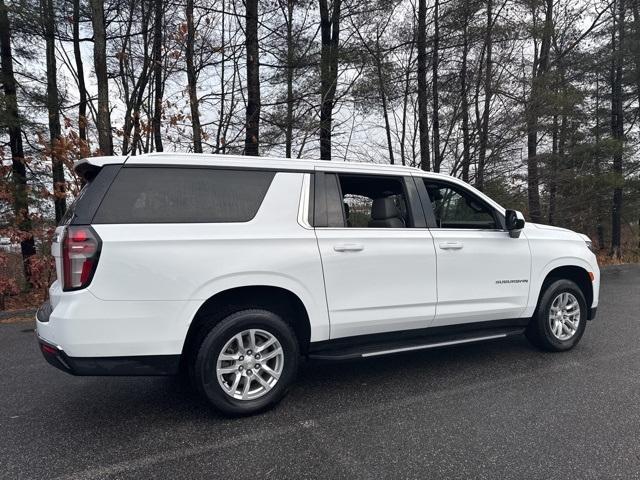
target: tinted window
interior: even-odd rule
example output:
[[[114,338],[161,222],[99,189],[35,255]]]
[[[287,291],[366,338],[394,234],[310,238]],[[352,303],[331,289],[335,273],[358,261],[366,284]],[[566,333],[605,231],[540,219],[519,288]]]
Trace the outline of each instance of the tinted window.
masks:
[[[449,184],[434,182],[425,180],[425,185],[432,204],[437,224],[439,228],[462,228],[485,229],[498,229],[493,209],[487,205],[480,199],[463,188]]]
[[[329,218],[329,226],[335,226],[359,228],[403,228],[412,226],[410,215],[408,214],[406,196],[403,179],[399,177],[371,176],[363,176],[347,174],[330,175],[326,177],[333,177],[338,179],[339,189],[331,187],[328,181],[327,186],[327,210]]]
[[[340,195],[340,191],[336,175],[326,175],[326,184],[327,206],[327,227],[344,227],[344,211]]]
[[[58,225],[61,226],[70,224],[75,214],[77,207],[82,201],[82,199],[85,195],[88,189],[90,184],[88,184],[83,187],[79,193],[72,202],[67,208]]]
[[[182,168],[160,167],[147,168],[127,167],[121,170],[111,186],[92,223],[206,223],[245,222],[251,220],[256,214],[274,176],[273,172],[195,168]]]
[[[119,164],[107,165],[99,169],[85,169],[84,176],[87,182],[73,202],[67,209],[59,224],[61,225],[76,224],[83,225],[90,224],[109,187],[116,176],[121,167],[120,163]]]

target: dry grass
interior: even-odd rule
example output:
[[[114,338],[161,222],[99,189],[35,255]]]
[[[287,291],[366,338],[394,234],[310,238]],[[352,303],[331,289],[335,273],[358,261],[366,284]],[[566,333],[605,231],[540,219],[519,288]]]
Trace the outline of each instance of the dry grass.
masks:
[[[623,254],[621,258],[614,258],[610,256],[608,252],[598,252],[597,255],[598,264],[601,266],[614,265],[628,264],[633,263],[640,263],[640,249],[629,249],[627,250],[623,250]]]
[[[0,319],[0,324],[7,324],[26,323],[30,323],[34,324],[35,320],[33,315],[15,315],[17,316],[12,316],[8,318]]]

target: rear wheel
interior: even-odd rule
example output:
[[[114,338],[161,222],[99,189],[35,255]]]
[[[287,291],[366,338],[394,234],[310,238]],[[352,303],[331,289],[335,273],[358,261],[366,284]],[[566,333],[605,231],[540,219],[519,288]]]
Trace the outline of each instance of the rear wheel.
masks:
[[[535,313],[526,331],[527,338],[535,345],[545,350],[552,351],[564,351],[573,348],[580,340],[585,330],[587,318],[587,305],[583,294],[578,285],[569,280],[559,279],[548,284],[541,297]]]
[[[216,408],[228,415],[248,415],[270,408],[283,398],[296,375],[299,361],[299,347],[293,330],[280,316],[270,311],[259,309],[238,311],[228,316],[206,333],[196,355],[193,372],[195,383],[200,391]]]

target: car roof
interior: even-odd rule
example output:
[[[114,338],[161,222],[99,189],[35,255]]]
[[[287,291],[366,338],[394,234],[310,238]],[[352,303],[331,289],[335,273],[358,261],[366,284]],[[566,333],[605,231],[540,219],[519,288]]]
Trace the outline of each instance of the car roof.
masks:
[[[158,152],[131,156],[102,156],[90,157],[77,161],[73,167],[77,170],[83,166],[89,166],[100,167],[111,164],[142,165],[163,165],[206,166],[266,169],[273,169],[287,171],[307,171],[311,172],[316,170],[370,173],[391,173],[407,175],[414,174],[448,177],[430,172],[426,172],[414,167],[395,165],[358,162],[326,161],[322,160],[281,158],[271,157],[258,157],[234,155],[187,153],[169,152]]]

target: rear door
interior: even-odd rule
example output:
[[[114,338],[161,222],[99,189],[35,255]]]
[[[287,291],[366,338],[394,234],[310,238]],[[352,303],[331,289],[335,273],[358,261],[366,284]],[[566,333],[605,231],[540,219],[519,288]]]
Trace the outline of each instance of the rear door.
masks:
[[[523,233],[517,238],[511,238],[504,228],[502,213],[469,187],[457,182],[438,179],[422,178],[424,189],[420,186],[423,197],[427,194],[425,209],[432,209],[428,216],[433,224],[431,230],[437,254],[438,286],[438,304],[433,326],[520,318],[528,302],[531,260],[528,241]]]
[[[433,241],[426,224],[413,179],[409,177],[316,172],[315,177],[315,199],[313,221],[321,255],[331,327],[331,338],[335,338],[428,327],[434,318],[436,302],[436,261]]]

